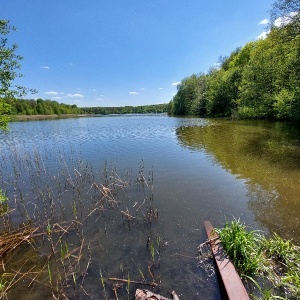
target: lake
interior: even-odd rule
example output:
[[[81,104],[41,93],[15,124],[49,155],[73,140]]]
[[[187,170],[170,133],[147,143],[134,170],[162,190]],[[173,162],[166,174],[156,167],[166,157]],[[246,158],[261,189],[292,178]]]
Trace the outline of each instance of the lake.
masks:
[[[10,293],[13,300],[21,289],[25,299],[52,298],[52,293],[75,299],[87,299],[91,296],[97,299],[115,299],[117,294],[120,299],[133,298],[135,287],[142,287],[133,283],[116,284],[107,278],[122,278],[126,280],[161,284],[160,290],[155,290],[166,296],[174,289],[181,299],[220,299],[219,290],[211,264],[199,259],[198,246],[207,239],[202,221],[210,220],[214,227],[222,227],[226,221],[238,218],[252,228],[263,230],[267,236],[274,231],[284,238],[293,239],[296,244],[300,245],[300,129],[290,124],[260,121],[235,121],[214,119],[169,117],[165,115],[124,115],[114,116],[18,122],[11,123],[9,132],[0,134],[0,188],[8,195],[11,212],[9,218],[2,220],[4,228],[16,228],[21,224],[30,224],[48,232],[47,238],[37,239],[34,245],[23,245],[6,258],[6,269],[16,270],[22,268],[31,274]],[[32,289],[27,287],[33,278],[39,272],[39,278]],[[63,282],[62,275],[69,278]]]

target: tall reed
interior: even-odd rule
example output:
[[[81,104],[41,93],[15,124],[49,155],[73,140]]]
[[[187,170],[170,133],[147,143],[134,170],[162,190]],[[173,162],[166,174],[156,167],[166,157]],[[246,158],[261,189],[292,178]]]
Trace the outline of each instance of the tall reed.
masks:
[[[112,287],[107,286],[105,280],[108,264],[116,273],[118,269],[109,257],[109,247],[118,242],[118,237],[113,235],[122,227],[121,211],[126,212],[132,228],[122,228],[123,234],[128,237],[128,245],[134,240],[129,231],[134,229],[137,234],[143,236],[141,244],[135,244],[139,251],[146,251],[144,241],[148,238],[155,241],[153,230],[154,225],[158,217],[157,211],[154,207],[153,186],[153,169],[146,178],[144,163],[139,163],[137,176],[131,171],[127,171],[121,176],[117,173],[115,165],[106,163],[104,169],[96,170],[88,163],[79,157],[68,157],[62,152],[45,157],[37,151],[30,153],[13,149],[9,154],[10,160],[0,161],[3,167],[0,171],[0,182],[4,187],[1,195],[6,198],[2,202],[7,204],[8,213],[0,217],[1,224],[5,224],[1,237],[1,242],[5,241],[9,250],[3,256],[3,266],[6,270],[7,277],[1,281],[3,294],[15,295],[27,285],[23,295],[30,295],[34,300],[36,286],[43,286],[43,292],[45,297],[59,298],[64,299],[90,296],[94,292],[91,283],[99,279],[99,274],[92,274],[100,260],[104,267],[100,274],[101,284],[106,298],[110,298],[114,295]],[[133,278],[139,274],[137,266],[126,261],[128,257],[124,256],[125,263],[129,266],[127,271]],[[120,297],[129,296],[133,280],[128,280],[127,290],[117,286]],[[10,260],[10,255],[16,255],[18,261],[24,265],[21,270],[16,270],[14,264]],[[145,271],[148,266],[149,262],[146,258],[141,264]],[[153,266],[148,273],[154,282]],[[50,165],[50,160],[56,160],[56,165]],[[25,253],[33,253],[29,260]],[[20,236],[20,228],[25,228]],[[153,247],[153,264],[155,251]],[[16,242],[8,244],[8,240]],[[133,178],[140,178],[136,182]],[[6,233],[8,238],[4,240]]]

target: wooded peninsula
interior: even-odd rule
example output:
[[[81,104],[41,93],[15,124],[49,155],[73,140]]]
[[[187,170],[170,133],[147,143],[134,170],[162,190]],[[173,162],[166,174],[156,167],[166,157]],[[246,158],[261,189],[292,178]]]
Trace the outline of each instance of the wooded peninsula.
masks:
[[[267,119],[300,121],[300,30],[299,1],[280,1],[274,3],[271,13],[271,25],[265,37],[249,42],[244,46],[235,50],[227,57],[221,57],[217,66],[212,68],[206,73],[194,74],[183,79],[177,87],[177,93],[169,104],[168,113],[174,115],[189,115],[238,118],[245,119]]]

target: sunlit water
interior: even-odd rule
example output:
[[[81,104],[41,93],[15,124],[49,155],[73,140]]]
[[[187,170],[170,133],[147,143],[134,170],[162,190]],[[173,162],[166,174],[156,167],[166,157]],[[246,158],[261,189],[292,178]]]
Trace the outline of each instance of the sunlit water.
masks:
[[[141,281],[143,276],[150,282],[155,277],[156,282],[161,281],[161,293],[167,296],[169,292],[175,289],[182,299],[214,299],[220,299],[216,278],[196,258],[198,245],[206,240],[203,221],[210,220],[215,227],[221,227],[227,219],[238,218],[253,228],[263,230],[268,234],[274,230],[285,238],[293,238],[296,243],[300,243],[299,217],[300,213],[300,134],[297,128],[279,123],[209,120],[198,118],[174,118],[163,115],[119,116],[23,122],[12,123],[10,133],[0,133],[1,165],[1,188],[8,193],[10,208],[14,208],[10,220],[16,227],[21,220],[31,219],[45,221],[50,214],[55,221],[71,220],[77,214],[82,219],[90,212],[97,200],[91,193],[93,182],[105,181],[105,168],[115,177],[131,184],[127,187],[118,188],[121,205],[99,212],[85,223],[83,228],[85,241],[90,241],[91,264],[88,268],[85,284],[86,292],[98,299],[106,298],[100,278],[100,269],[103,277],[124,277]],[[31,258],[31,265],[36,264],[42,254],[37,254],[29,247],[17,251],[7,263],[13,266],[18,257]],[[142,219],[144,213],[136,212],[139,205],[146,209],[146,205],[153,207],[158,217],[149,223]],[[30,299],[48,296],[37,284],[35,290],[25,296]],[[106,291],[108,299],[115,297],[111,287],[107,284]],[[122,210],[138,218],[127,222]],[[119,292],[120,299],[126,299],[125,285]],[[80,195],[70,189],[71,185],[82,188]],[[76,244],[75,233],[69,237],[69,245]],[[136,183],[142,171],[147,183],[142,182]],[[59,204],[47,203],[53,198],[59,198]],[[130,288],[132,298],[136,286],[132,284]],[[153,261],[152,275],[147,267]],[[84,182],[82,171],[88,174]],[[14,200],[21,195],[22,201]],[[76,212],[73,204],[76,197]],[[55,213],[50,212],[54,206]]]

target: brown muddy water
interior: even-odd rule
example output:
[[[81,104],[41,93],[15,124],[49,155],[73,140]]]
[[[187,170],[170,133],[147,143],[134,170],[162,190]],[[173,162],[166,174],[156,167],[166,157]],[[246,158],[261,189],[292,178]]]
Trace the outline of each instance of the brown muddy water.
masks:
[[[11,213],[1,219],[2,230],[12,231],[22,225],[37,228],[38,236],[29,244],[22,245],[4,257],[0,268],[2,282],[8,284],[12,278],[21,278],[8,292],[8,299],[51,299],[55,297],[63,299],[133,299],[135,289],[141,287],[152,288],[132,282],[159,284],[153,290],[166,296],[174,289],[181,299],[221,299],[212,264],[203,263],[199,258],[198,245],[206,240],[203,221],[208,219],[216,227],[222,227],[225,221],[239,218],[254,229],[261,229],[267,234],[275,231],[284,238],[293,239],[296,244],[300,245],[300,130],[292,125],[279,123],[244,121],[210,120],[198,118],[176,118],[159,115],[135,116],[131,115],[73,119],[18,122],[12,123],[10,133],[0,133],[0,187],[6,194]],[[107,280],[111,277],[125,279],[124,283]]]

